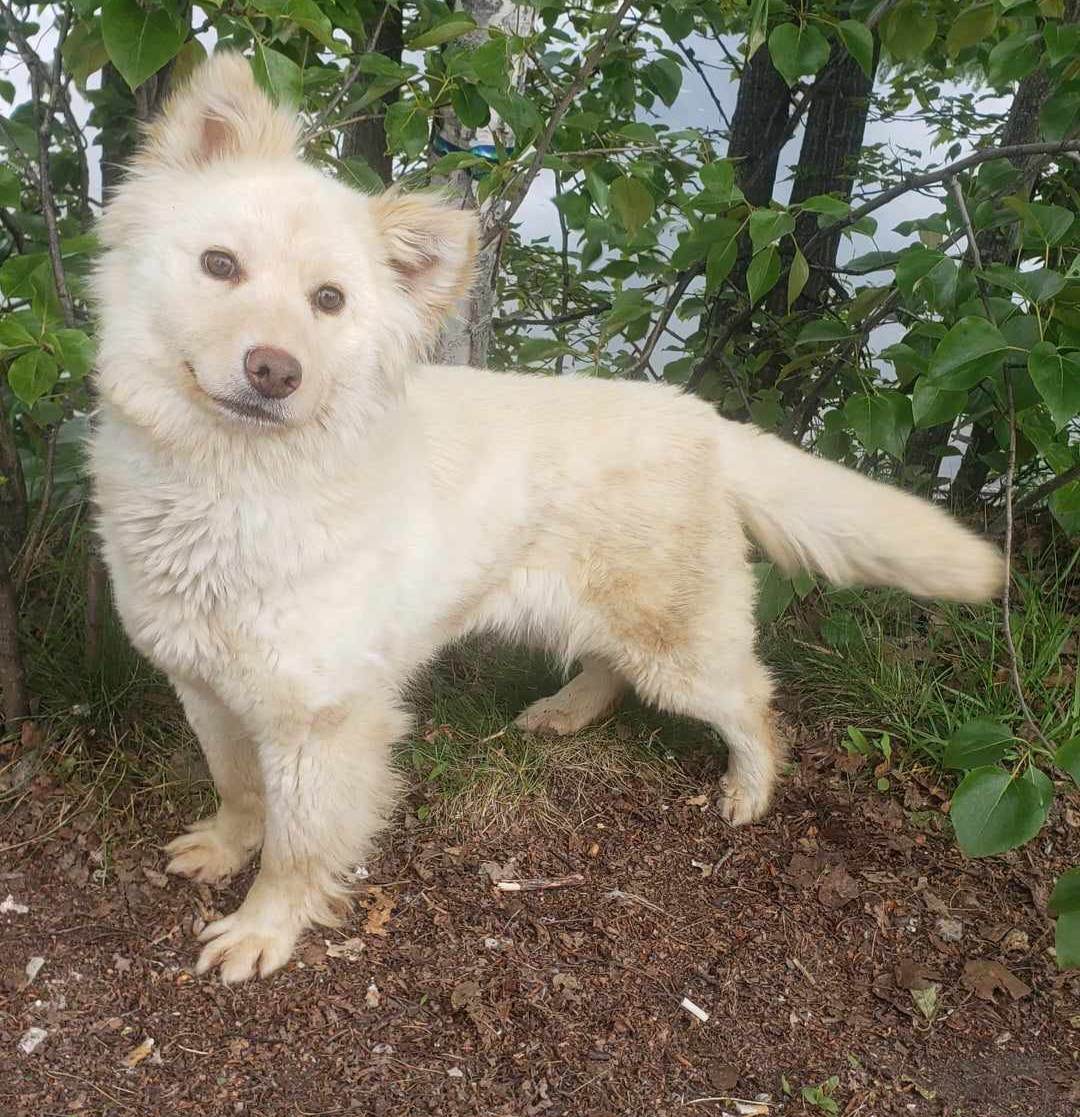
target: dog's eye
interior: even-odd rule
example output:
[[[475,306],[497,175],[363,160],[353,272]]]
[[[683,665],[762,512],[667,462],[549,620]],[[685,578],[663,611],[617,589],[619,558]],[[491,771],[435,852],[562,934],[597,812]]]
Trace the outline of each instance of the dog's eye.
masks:
[[[328,313],[335,313],[341,309],[344,304],[344,294],[340,289],[332,285],[322,285],[315,293],[313,300],[314,304],[318,310]]]
[[[204,272],[215,279],[228,280],[236,278],[239,274],[240,269],[239,264],[235,257],[229,253],[221,250],[210,250],[203,253],[201,262]]]

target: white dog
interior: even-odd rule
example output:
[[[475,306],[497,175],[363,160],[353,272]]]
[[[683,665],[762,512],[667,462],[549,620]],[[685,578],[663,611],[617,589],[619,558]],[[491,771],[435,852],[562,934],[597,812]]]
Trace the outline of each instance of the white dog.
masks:
[[[267,974],[287,962],[304,927],[338,921],[346,905],[345,877],[393,809],[396,787],[388,753],[410,724],[399,698],[410,676],[447,642],[482,627],[540,643],[582,671],[555,695],[534,704],[518,720],[525,729],[571,733],[608,714],[628,686],[660,708],[706,720],[724,736],[729,750],[727,818],[738,825],[760,817],[771,797],[780,751],[770,729],[770,679],[754,655],[754,586],[744,528],[785,568],[806,566],[839,583],[889,583],[923,595],[978,601],[996,593],[1004,578],[1000,554],[928,504],[814,457],[752,428],[723,420],[701,401],[658,386],[426,366],[417,361],[469,284],[476,236],[472,217],[424,196],[361,196],[300,161],[296,124],[259,92],[243,59],[225,54],[205,63],[156,124],[102,220],[105,254],[95,283],[103,314],[98,378],[102,417],[91,448],[101,533],[121,616],[134,644],[170,676],[206,754],[220,797],[220,810],[171,843],[169,871],[212,883],[236,872],[261,848],[261,869],[240,909],[205,929],[199,972],[218,966],[226,982]]]

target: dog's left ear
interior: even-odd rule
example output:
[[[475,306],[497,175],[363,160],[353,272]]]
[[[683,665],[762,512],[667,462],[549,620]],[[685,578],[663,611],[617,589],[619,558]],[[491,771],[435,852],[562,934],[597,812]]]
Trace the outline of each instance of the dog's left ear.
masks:
[[[266,159],[285,158],[295,154],[298,141],[298,121],[295,114],[278,109],[256,83],[249,64],[241,55],[221,50],[194,70],[190,78],[168,102],[161,116],[149,125],[145,142],[136,159],[136,165],[143,167],[195,168],[229,158],[254,157]]]
[[[447,204],[437,196],[392,191],[371,200],[376,224],[385,250],[385,260],[394,273],[398,286],[412,301],[421,321],[422,343],[432,341],[445,318],[472,286],[477,248],[478,227],[473,213]]]

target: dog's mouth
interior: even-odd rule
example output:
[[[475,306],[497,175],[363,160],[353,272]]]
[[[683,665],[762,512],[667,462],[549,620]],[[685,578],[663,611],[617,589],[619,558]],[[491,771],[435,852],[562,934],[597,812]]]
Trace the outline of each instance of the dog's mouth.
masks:
[[[231,416],[239,417],[246,420],[269,425],[281,425],[285,423],[285,417],[279,410],[270,405],[258,404],[240,399],[227,397],[209,396],[211,400],[219,410],[226,412]]]
[[[219,413],[227,414],[231,418],[238,418],[253,423],[274,426],[285,425],[286,419],[280,404],[275,401],[256,401],[236,396],[216,396],[205,391],[199,384],[194,366],[189,360],[183,360],[183,367],[204,395]]]

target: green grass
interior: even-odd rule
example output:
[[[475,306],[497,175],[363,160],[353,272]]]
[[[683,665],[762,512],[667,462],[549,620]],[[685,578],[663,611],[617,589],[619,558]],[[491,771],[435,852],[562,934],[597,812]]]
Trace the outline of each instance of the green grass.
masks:
[[[1009,679],[1000,605],[974,607],[919,603],[897,592],[827,590],[810,598],[765,631],[762,648],[787,685],[809,696],[821,720],[848,722],[865,731],[881,731],[938,762],[946,739],[964,722],[981,716],[1001,722],[1026,736],[1019,704]],[[1075,672],[1080,619],[1077,612],[1078,558],[1075,552],[1062,562],[1049,553],[1016,576],[1012,617],[1023,686],[1031,711],[1046,737],[1058,744],[1080,733],[1080,683]]]
[[[712,755],[718,743],[708,726],[661,715],[630,701],[607,723],[570,738],[539,738],[516,731],[512,719],[532,701],[559,688],[563,680],[545,658],[479,639],[454,646],[416,679],[408,699],[417,711],[416,731],[397,748],[397,762],[421,793],[421,815],[439,820],[507,820],[523,809],[561,826],[587,813],[590,786],[629,786],[645,778],[689,787],[680,762],[691,753]],[[822,724],[890,733],[895,746],[938,762],[945,741],[958,726],[977,716],[998,719],[1024,734],[1015,695],[1008,683],[999,609],[920,604],[899,593],[817,590],[762,632],[762,654]],[[132,650],[110,609],[100,668],[87,671],[84,650],[86,530],[81,519],[68,517],[55,526],[48,555],[39,565],[28,587],[24,615],[32,688],[42,701],[37,718],[48,727],[47,764],[102,811],[133,813],[138,798],[149,796],[186,817],[209,810],[213,796],[192,735],[166,681]],[[1076,553],[1056,563],[1050,554],[1018,576],[1013,619],[1027,697],[1044,734],[1057,744],[1080,733],[1080,685],[1075,676],[1078,630]]]

